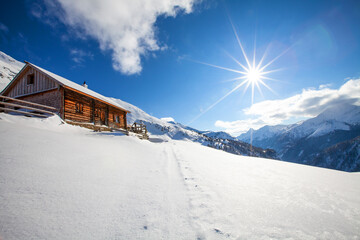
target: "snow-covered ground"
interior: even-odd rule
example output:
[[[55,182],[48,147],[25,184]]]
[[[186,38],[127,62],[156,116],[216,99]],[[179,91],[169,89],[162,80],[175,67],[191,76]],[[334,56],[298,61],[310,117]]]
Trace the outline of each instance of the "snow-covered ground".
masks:
[[[40,119],[9,115],[1,113],[0,121],[0,239],[360,239],[360,174],[343,172],[266,159],[239,156],[203,146],[198,142],[170,140],[156,143],[117,133],[96,133],[89,130],[61,123],[59,118]]]

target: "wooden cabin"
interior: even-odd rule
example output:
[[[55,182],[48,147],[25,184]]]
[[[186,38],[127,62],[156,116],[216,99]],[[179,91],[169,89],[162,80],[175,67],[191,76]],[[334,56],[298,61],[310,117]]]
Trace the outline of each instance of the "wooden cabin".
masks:
[[[126,114],[130,112],[117,103],[106,97],[87,88],[87,85],[80,85],[39,67],[26,61],[26,64],[22,69],[1,93],[1,95],[53,107],[56,109],[56,113],[64,120],[69,123],[76,124],[103,126],[110,128],[127,129],[127,123]]]

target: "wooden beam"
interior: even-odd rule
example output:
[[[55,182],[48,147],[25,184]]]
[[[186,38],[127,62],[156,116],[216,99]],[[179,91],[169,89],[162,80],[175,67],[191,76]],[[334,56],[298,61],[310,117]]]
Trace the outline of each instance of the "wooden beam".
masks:
[[[95,123],[95,100],[93,99],[91,99],[91,120],[89,120],[93,123]]]
[[[109,126],[109,106],[106,106],[105,113],[105,125]]]
[[[64,88],[59,85],[61,97],[61,112],[60,110],[61,117],[64,121],[65,119],[65,92]]]
[[[14,101],[17,102],[23,103],[35,106],[46,108],[52,110],[56,110],[57,112],[57,109],[53,107],[48,106],[40,104],[33,103],[28,101],[21,100],[14,98],[9,97],[1,95],[0,94],[0,98],[1,98]],[[4,102],[0,102],[1,104]]]
[[[23,111],[17,110],[6,108],[0,107],[0,110],[3,110],[5,112],[13,112],[20,113],[26,115],[41,117],[45,117],[44,118],[48,117],[48,116],[40,114],[34,113]]]
[[[35,111],[44,113],[54,115],[55,113],[48,111],[35,108],[21,105],[12,103],[4,102],[0,102],[0,105],[2,105],[16,107],[22,108]]]

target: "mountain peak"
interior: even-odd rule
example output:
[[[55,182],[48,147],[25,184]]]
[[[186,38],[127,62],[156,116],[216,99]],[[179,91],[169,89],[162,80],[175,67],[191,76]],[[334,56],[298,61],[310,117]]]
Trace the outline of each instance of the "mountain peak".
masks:
[[[315,118],[319,120],[320,121],[325,121],[334,120],[347,123],[352,124],[360,123],[360,106],[358,106],[351,104],[345,103],[343,104],[339,104],[326,109],[320,114]]]

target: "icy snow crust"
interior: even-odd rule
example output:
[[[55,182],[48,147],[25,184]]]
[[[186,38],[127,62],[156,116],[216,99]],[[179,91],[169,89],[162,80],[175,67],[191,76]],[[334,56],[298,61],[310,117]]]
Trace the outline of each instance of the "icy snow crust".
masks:
[[[238,156],[203,146],[197,143],[171,140],[155,143],[115,133],[98,133],[65,124],[57,117],[46,119],[27,118],[0,113],[0,239],[7,239],[358,239],[360,235],[360,174],[349,173],[265,159]]]

